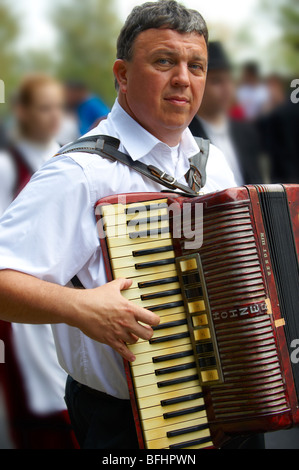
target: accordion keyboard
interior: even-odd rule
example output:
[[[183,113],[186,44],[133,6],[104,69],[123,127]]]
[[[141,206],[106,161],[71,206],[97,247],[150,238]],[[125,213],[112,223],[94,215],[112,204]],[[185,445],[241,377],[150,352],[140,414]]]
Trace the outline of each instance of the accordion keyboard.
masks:
[[[159,326],[154,329],[154,335],[150,341],[139,340],[137,344],[128,346],[137,358],[130,366],[145,445],[149,449],[165,448],[174,449],[196,449],[213,447],[211,439],[202,389],[190,336],[184,300],[179,279],[169,226],[167,200],[158,200],[145,203],[107,205],[101,207],[102,219],[113,277],[118,278],[123,277],[132,279],[133,283],[130,289],[122,293],[126,298],[158,314],[161,319]],[[201,330],[202,334],[210,335],[207,327]]]

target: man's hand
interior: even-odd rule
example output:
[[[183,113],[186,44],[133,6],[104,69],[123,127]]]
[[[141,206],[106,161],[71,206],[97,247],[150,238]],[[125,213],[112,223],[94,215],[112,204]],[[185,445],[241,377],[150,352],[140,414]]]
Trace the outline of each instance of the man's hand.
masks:
[[[153,334],[151,326],[155,326],[159,324],[160,320],[159,316],[127,300],[121,295],[121,291],[129,288],[132,284],[132,280],[122,279],[118,279],[97,288],[77,291],[81,296],[81,300],[77,305],[82,307],[78,313],[75,326],[81,329],[86,335],[95,340],[108,345],[114,349],[126,359],[131,362],[135,361],[135,356],[130,352],[125,343],[132,344],[136,343],[140,337],[145,340],[149,340]]]
[[[110,346],[131,362],[135,360],[134,355],[130,352],[125,343],[134,344],[141,338],[148,341],[152,336],[153,332],[151,327],[159,324],[160,318],[155,314],[127,300],[122,296],[121,291],[131,287],[132,281],[124,279],[114,281],[94,289],[75,289],[50,283],[20,272],[8,270],[0,272],[0,319],[11,322],[33,324],[55,324],[64,323],[80,329],[91,338]]]

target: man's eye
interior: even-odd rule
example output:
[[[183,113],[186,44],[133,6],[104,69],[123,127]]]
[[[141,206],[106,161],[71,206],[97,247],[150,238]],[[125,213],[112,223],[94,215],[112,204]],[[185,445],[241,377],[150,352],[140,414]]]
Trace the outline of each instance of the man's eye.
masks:
[[[198,73],[202,73],[205,72],[205,69],[203,65],[201,64],[191,64],[190,63],[189,68]]]
[[[168,65],[170,64],[170,60],[165,58],[160,58],[162,59],[158,59],[157,63],[161,65]]]

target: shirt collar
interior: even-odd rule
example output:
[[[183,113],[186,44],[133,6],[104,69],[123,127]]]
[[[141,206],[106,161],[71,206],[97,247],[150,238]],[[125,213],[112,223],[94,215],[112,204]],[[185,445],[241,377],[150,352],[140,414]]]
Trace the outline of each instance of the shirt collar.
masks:
[[[124,148],[134,161],[139,160],[151,153],[157,148],[157,150],[162,148],[167,153],[171,154],[171,150],[169,146],[162,142],[147,131],[124,110],[119,103],[117,99],[111,111],[110,116],[116,124],[118,133],[118,137],[121,143]],[[199,150],[195,140],[188,127],[183,133],[180,145],[180,152],[188,159],[197,154]]]

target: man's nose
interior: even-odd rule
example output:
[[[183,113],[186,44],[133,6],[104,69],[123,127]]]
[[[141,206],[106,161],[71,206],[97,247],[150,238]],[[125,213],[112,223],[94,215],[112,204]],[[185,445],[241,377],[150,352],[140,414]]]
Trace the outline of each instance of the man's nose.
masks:
[[[179,63],[173,70],[172,83],[173,86],[180,87],[186,87],[190,86],[190,71],[187,64],[183,63]]]

